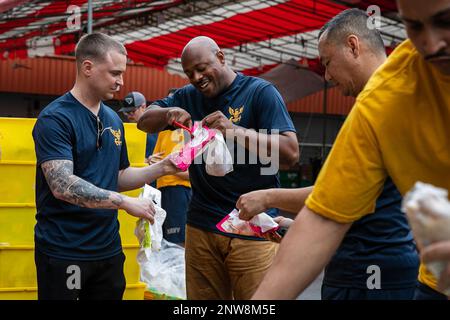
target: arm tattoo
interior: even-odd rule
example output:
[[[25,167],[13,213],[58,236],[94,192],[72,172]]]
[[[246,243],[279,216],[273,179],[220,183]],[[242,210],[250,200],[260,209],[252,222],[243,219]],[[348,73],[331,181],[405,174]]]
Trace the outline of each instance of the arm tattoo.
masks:
[[[73,162],[69,160],[52,160],[42,163],[41,166],[45,177],[50,189],[55,197],[57,198],[82,207],[95,208],[107,208],[114,209],[119,207],[123,200],[123,196],[118,193],[99,188],[88,182],[73,174]]]

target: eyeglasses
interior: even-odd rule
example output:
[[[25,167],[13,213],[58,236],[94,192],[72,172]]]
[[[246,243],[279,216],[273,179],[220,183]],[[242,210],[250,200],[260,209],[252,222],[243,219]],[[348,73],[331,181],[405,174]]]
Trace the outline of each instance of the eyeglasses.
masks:
[[[101,149],[102,145],[102,141],[103,125],[99,117],[97,115],[97,150]]]

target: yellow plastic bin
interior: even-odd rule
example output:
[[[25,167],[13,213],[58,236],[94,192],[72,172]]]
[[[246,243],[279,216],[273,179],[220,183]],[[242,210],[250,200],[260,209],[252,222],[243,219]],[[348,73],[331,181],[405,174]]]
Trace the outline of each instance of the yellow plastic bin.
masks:
[[[19,203],[0,203],[0,243],[8,243],[12,245],[34,245],[34,227],[36,223],[35,217],[36,211],[34,203],[23,204]]]
[[[124,123],[125,135],[126,145],[127,143],[128,156],[130,163],[135,164],[144,164],[146,147],[146,133],[137,129],[136,123]]]
[[[37,300],[37,287],[18,287],[16,288],[0,288],[0,300]],[[134,284],[128,284],[126,287],[123,298],[125,300],[144,300],[144,294],[146,286],[144,283],[136,283]]]
[[[36,166],[35,161],[16,161],[2,160],[0,163],[0,203],[33,203],[35,200],[35,180]]]
[[[36,276],[36,271],[34,259],[34,246],[27,245],[19,246],[14,246],[2,243],[4,244],[0,244],[0,288],[29,287],[34,287],[37,285]],[[138,283],[140,278],[140,270],[136,258],[139,249],[139,245],[130,245],[124,244],[123,249],[126,259],[124,266],[124,271],[127,283]]]
[[[2,156],[1,160],[18,161],[36,161],[35,155],[34,144],[32,132],[36,119],[34,118],[6,118],[0,117],[0,144],[2,151]],[[143,163],[145,158],[146,138],[146,133],[137,129],[136,123],[124,123],[125,133],[125,137],[127,145],[129,159],[130,163]]]
[[[14,288],[0,288],[0,300],[37,300],[37,288],[35,287],[18,287]]]
[[[0,244],[0,288],[27,287],[36,287],[36,269],[34,261],[34,246],[11,246],[7,244]]]
[[[144,283],[139,282],[139,283],[127,285],[123,298],[125,300],[143,300],[144,298],[144,293],[146,288],[146,284]]]
[[[35,215],[36,215],[35,203],[0,203],[0,243],[5,242],[14,245],[34,245],[34,227],[36,223]],[[118,218],[120,226],[120,232],[122,243],[133,245],[138,245],[138,241],[134,233],[137,218],[128,214],[122,210],[119,210]],[[140,192],[138,191],[133,191],[135,197]]]
[[[35,161],[34,142],[32,136],[32,132],[36,119],[16,118],[0,118],[0,144],[2,151],[2,160],[17,161]]]

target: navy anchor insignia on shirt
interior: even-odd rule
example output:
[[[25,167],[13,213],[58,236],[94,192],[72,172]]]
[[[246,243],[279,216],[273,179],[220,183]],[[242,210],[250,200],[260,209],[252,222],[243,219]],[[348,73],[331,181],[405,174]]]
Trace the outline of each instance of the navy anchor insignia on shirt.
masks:
[[[242,112],[244,111],[244,106],[243,106],[235,108],[229,107],[229,113],[230,117],[229,120],[230,120],[234,123],[238,123],[241,119]]]
[[[108,128],[111,133],[114,137],[115,140],[114,141],[117,146],[121,146],[122,143],[121,138],[121,129],[115,130],[110,127]]]

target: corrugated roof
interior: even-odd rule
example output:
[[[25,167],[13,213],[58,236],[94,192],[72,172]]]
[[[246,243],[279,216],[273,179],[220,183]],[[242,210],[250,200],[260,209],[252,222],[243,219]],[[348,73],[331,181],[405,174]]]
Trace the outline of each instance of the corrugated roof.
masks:
[[[380,12],[380,30],[384,43],[388,50],[406,38],[406,34],[402,24],[395,16],[395,2],[386,0],[357,1],[351,0],[211,0],[184,1],[178,0],[153,1],[137,0],[127,1],[93,0],[93,30],[99,32],[105,32],[126,45],[131,60],[153,67],[165,68],[173,72],[182,73],[179,61],[182,48],[192,38],[199,35],[205,35],[213,37],[229,59],[234,70],[250,74],[259,74],[267,70],[266,66],[275,65],[290,60],[317,59],[317,33],[325,22],[344,9],[355,6],[368,10],[368,5],[378,5]],[[30,0],[25,2],[18,0],[9,0],[17,3],[17,5],[0,14],[0,59],[9,59],[58,54],[62,55],[73,54],[76,42],[86,29],[87,0],[57,1]]]

